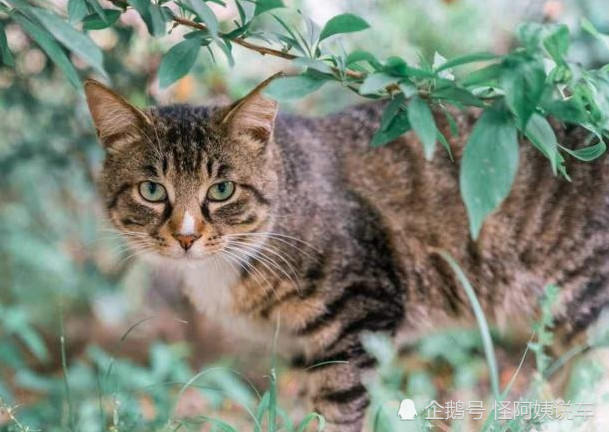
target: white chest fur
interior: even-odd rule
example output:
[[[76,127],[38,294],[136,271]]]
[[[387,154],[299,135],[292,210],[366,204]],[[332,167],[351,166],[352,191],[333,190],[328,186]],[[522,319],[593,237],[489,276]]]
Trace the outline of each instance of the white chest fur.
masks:
[[[211,318],[224,318],[228,315],[232,315],[233,305],[232,293],[232,288],[239,279],[239,270],[232,264],[224,260],[216,259],[209,259],[204,261],[182,266],[182,272],[185,283],[185,292],[188,297],[197,310]]]
[[[236,313],[233,307],[233,300],[232,293],[240,277],[239,270],[229,262],[221,262],[221,260],[209,260],[181,266],[185,284],[185,293],[195,308],[207,318],[222,326],[230,334],[237,339],[259,346],[271,347],[274,339],[273,335],[276,329],[275,324],[251,319]],[[282,333],[278,342],[278,349],[285,353],[297,352],[297,343],[293,338],[287,339]]]

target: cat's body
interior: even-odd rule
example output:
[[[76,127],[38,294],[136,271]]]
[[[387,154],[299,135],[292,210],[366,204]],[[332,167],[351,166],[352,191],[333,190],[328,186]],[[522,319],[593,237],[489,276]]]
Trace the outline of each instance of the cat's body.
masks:
[[[456,162],[439,150],[431,162],[425,162],[420,145],[412,133],[379,149],[369,148],[370,139],[378,127],[383,103],[355,107],[337,115],[316,119],[275,115],[275,107],[256,93],[226,110],[180,107],[122,113],[140,126],[131,130],[114,130],[100,108],[117,101],[109,110],[114,123],[124,101],[96,84],[88,85],[88,99],[102,142],[110,149],[102,182],[111,220],[128,235],[153,238],[145,246],[175,261],[182,253],[189,295],[199,309],[250,338],[279,325],[290,349],[302,354],[309,368],[311,397],[315,408],[328,419],[330,431],[360,431],[368,399],[360,378],[375,362],[361,347],[361,332],[385,332],[397,337],[472,318],[465,294],[438,252],[446,251],[460,263],[473,284],[489,319],[500,323],[511,317],[530,318],[546,283],[560,284],[565,305],[559,319],[568,337],[587,326],[609,300],[607,256],[609,252],[607,158],[593,164],[572,163],[569,167],[572,183],[553,177],[549,164],[530,144],[522,145],[519,173],[513,191],[497,213],[488,219],[477,243],[471,240],[458,186],[458,162],[476,114],[457,114],[461,136],[450,140]],[[217,175],[218,165],[232,174],[238,191],[224,203],[208,202],[198,190],[201,183],[207,191]],[[167,188],[165,201],[144,203],[134,190],[149,178]],[[585,139],[582,131],[559,132],[560,142],[568,147],[580,147]],[[184,236],[193,241],[195,227],[203,245],[192,259]],[[225,251],[224,259],[205,258],[205,249]],[[449,129],[443,116],[437,115],[439,128],[447,135]],[[183,252],[169,240],[172,235],[185,248]]]

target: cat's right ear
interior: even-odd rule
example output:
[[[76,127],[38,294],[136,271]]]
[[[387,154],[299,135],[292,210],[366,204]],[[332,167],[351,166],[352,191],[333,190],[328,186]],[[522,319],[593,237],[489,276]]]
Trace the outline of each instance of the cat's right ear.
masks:
[[[151,122],[149,118],[141,110],[127,102],[123,97],[104,85],[94,80],[86,80],[84,87],[87,103],[97,131],[98,138],[106,150],[115,151],[126,145],[142,138],[142,133]]]

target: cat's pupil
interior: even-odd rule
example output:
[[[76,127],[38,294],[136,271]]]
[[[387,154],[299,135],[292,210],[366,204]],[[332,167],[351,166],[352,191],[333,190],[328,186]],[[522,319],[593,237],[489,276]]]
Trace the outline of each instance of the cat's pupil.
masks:
[[[216,187],[218,188],[218,192],[220,192],[220,194],[224,194],[226,190],[227,186],[227,184],[225,183],[221,183]]]
[[[156,191],[157,187],[158,186],[154,183],[150,182],[149,184],[148,182],[148,187],[150,194],[154,195]]]

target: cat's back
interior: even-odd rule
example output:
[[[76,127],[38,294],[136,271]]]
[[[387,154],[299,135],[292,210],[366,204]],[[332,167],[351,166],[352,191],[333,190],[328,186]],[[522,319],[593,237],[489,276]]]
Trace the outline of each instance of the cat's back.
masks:
[[[460,133],[453,137],[446,116],[441,112],[435,112],[437,127],[450,143],[452,159],[439,144],[432,160],[425,160],[421,144],[412,131],[381,148],[370,148],[370,142],[379,125],[385,104],[378,102],[352,108],[311,124],[315,139],[336,154],[335,168],[339,175],[340,187],[356,192],[379,212],[409,279],[407,283],[414,299],[439,303],[442,308],[455,311],[468,305],[462,291],[446,273],[450,273],[435,252],[439,250],[449,251],[466,270],[479,291],[483,302],[498,306],[497,315],[517,315],[534,307],[536,297],[547,283],[555,283],[562,287],[566,313],[576,316],[569,324],[574,328],[585,326],[609,299],[609,159],[604,156],[595,162],[581,162],[569,157],[567,169],[572,181],[554,175],[547,159],[528,142],[521,140],[519,168],[511,193],[497,211],[487,219],[477,241],[470,238],[467,214],[459,191],[459,166],[467,140],[480,113],[476,111],[452,111]],[[588,133],[580,128],[567,129],[554,125],[559,144],[574,149],[587,145]]]

